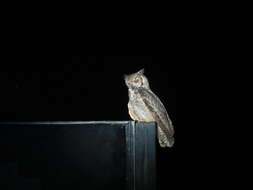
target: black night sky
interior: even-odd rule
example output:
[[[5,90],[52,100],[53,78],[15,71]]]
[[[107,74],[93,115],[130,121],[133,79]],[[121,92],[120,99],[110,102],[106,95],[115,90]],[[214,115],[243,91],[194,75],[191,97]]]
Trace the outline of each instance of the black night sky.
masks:
[[[34,57],[28,56],[16,57],[7,59],[8,63],[1,66],[1,97],[0,101],[1,107],[1,120],[26,120],[38,120],[42,121],[51,120],[82,120],[86,121],[93,120],[128,120],[129,118],[126,105],[128,101],[127,89],[123,80],[123,75],[135,72],[142,68],[145,68],[145,73],[149,79],[151,88],[160,98],[164,104],[172,119],[176,123],[176,96],[177,78],[176,71],[172,64],[169,64],[169,60],[159,60],[161,57],[143,56],[48,56]],[[163,63],[168,61],[168,65]]]
[[[2,59],[3,64],[0,67],[0,84],[1,88],[0,101],[0,121],[88,121],[111,120],[119,121],[130,120],[127,109],[128,97],[127,89],[123,79],[123,75],[132,73],[144,68],[152,90],[161,100],[165,106],[175,127],[175,146],[170,149],[163,149],[157,146],[157,173],[158,187],[166,186],[171,187],[179,185],[178,177],[187,177],[190,173],[186,166],[190,166],[191,156],[189,154],[188,147],[183,146],[183,140],[186,135],[178,118],[177,105],[178,100],[177,96],[180,88],[179,84],[180,76],[177,60],[164,56],[56,56],[49,56],[45,55],[35,56],[28,55],[18,56],[13,55]]]

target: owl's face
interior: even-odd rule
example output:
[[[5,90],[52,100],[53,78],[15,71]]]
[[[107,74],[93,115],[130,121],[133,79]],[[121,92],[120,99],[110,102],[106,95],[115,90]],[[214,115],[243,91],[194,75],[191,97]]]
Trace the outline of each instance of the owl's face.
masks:
[[[149,90],[149,85],[148,80],[144,74],[144,69],[141,70],[135,73],[128,75],[126,75],[124,76],[125,82],[128,88],[138,88],[142,87],[143,88],[148,88]]]

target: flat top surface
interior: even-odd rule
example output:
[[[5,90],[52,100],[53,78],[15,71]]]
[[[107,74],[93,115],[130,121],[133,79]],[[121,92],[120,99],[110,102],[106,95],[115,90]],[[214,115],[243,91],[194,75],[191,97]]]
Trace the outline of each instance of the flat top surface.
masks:
[[[62,124],[66,125],[73,124],[126,124],[130,122],[135,122],[133,121],[20,121],[16,121],[14,122],[0,122],[0,125],[30,125],[47,124],[58,124],[62,125]]]

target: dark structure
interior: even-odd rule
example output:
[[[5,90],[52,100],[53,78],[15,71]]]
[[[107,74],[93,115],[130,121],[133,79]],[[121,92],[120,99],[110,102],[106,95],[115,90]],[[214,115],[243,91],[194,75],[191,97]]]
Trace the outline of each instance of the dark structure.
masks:
[[[102,121],[100,122],[10,122],[0,123],[0,147],[1,151],[0,162],[0,189],[52,190],[59,189],[99,189],[152,190],[156,189],[156,152],[155,148],[156,138],[156,130],[155,123],[137,123],[133,121]]]

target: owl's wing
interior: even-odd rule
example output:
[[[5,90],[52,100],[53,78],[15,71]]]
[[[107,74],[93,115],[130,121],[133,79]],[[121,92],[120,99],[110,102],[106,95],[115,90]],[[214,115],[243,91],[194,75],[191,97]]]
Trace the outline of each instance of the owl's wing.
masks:
[[[141,88],[140,90],[139,88],[139,92],[143,101],[152,114],[152,115],[157,123],[158,127],[162,130],[161,134],[162,134],[164,141],[168,141],[167,144],[168,146],[172,146],[174,142],[174,136],[173,138],[174,133],[174,129],[172,123],[164,106],[160,100],[151,90],[146,90],[148,89]],[[158,139],[161,140],[161,138]]]

